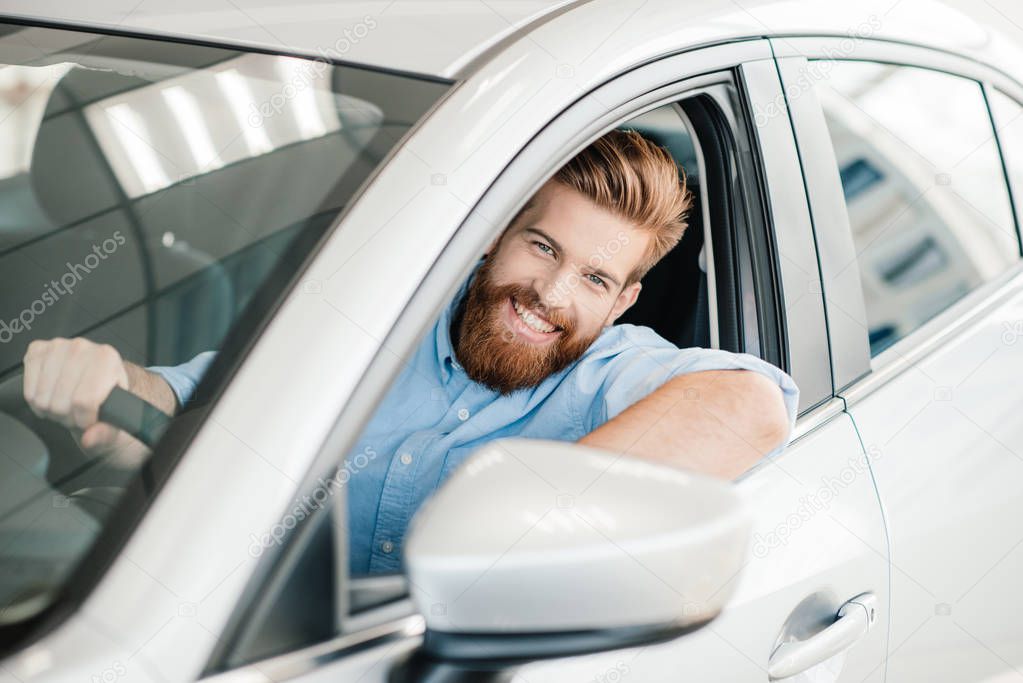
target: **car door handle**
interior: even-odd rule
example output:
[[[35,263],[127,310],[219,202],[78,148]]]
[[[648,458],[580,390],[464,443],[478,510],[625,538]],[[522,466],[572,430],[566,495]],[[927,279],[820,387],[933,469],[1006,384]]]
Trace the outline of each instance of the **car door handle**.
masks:
[[[781,644],[770,657],[768,665],[769,679],[773,681],[790,677],[802,672],[846,650],[867,634],[877,619],[877,597],[869,592],[858,595],[846,602],[839,610],[835,621],[823,630],[806,640]]]

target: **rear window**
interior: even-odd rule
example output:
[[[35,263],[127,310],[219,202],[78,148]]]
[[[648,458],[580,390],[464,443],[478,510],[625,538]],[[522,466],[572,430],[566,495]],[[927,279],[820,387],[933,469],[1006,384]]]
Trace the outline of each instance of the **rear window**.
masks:
[[[33,618],[54,604],[79,565],[96,559],[97,540],[116,516],[119,525],[138,517],[167,468],[153,463],[175,449],[158,447],[155,456],[129,466],[86,454],[63,426],[35,417],[22,398],[22,357],[32,340],[79,337],[114,346],[125,359],[143,366],[180,364],[206,350],[244,346],[300,264],[372,171],[446,89],[446,83],[349,65],[194,45],[0,24],[0,455],[0,629]],[[121,500],[128,489],[142,491],[135,506]]]
[[[928,69],[871,62],[836,61],[817,85],[838,164],[856,252],[856,263],[846,267],[859,267],[872,356],[877,356],[964,297],[1018,263],[1020,252],[1014,217],[998,147],[980,82]]]

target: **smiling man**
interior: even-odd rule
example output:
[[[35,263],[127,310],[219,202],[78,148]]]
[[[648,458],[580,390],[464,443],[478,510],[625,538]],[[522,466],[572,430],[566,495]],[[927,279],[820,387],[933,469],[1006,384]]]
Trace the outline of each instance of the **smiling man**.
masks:
[[[610,131],[569,162],[530,199],[500,237],[496,239],[410,358],[346,460],[352,572],[358,574],[400,571],[402,544],[411,516],[457,465],[486,441],[511,436],[577,441],[630,456],[655,459],[711,475],[732,478],[783,447],[794,423],[799,391],[787,373],[753,356],[700,348],[679,349],[646,327],[613,324],[640,296],[642,276],[681,239],[691,199],[672,156],[635,132]],[[214,352],[208,352],[181,366],[145,369],[123,361],[114,349],[82,340],[33,341],[25,358],[25,398],[34,411],[80,431],[83,448],[120,453],[139,446],[131,437],[97,421],[98,407],[114,385],[121,385],[172,413],[187,405]]]

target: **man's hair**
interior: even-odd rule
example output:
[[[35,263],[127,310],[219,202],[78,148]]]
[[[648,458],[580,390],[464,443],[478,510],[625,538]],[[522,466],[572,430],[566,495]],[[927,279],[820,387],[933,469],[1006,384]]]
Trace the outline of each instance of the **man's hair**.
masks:
[[[553,180],[577,191],[600,207],[632,223],[635,227],[652,233],[651,243],[643,260],[629,275],[626,284],[638,281],[679,242],[687,226],[686,215],[692,204],[692,193],[687,189],[685,176],[669,152],[633,130],[616,130],[606,133],[573,158],[556,173]]]

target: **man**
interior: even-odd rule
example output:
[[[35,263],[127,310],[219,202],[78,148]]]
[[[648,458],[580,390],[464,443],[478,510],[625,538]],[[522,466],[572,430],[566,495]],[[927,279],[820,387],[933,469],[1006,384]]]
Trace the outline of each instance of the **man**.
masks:
[[[784,446],[794,422],[799,390],[787,374],[753,356],[699,348],[680,350],[645,327],[612,324],[638,299],[643,275],[681,239],[691,198],[670,155],[635,132],[611,131],[574,158],[537,192],[490,248],[407,363],[347,459],[351,570],[355,574],[400,571],[402,542],[412,514],[460,462],[485,441],[512,436],[574,441],[632,456],[655,459],[730,479]],[[115,350],[82,340],[33,342],[25,358],[25,398],[35,412],[82,431],[82,446],[100,452],[122,452],[139,446],[130,437],[96,421],[98,407],[115,384],[131,390],[172,414],[187,403],[212,356],[210,351],[181,366],[145,369],[123,362]]]

